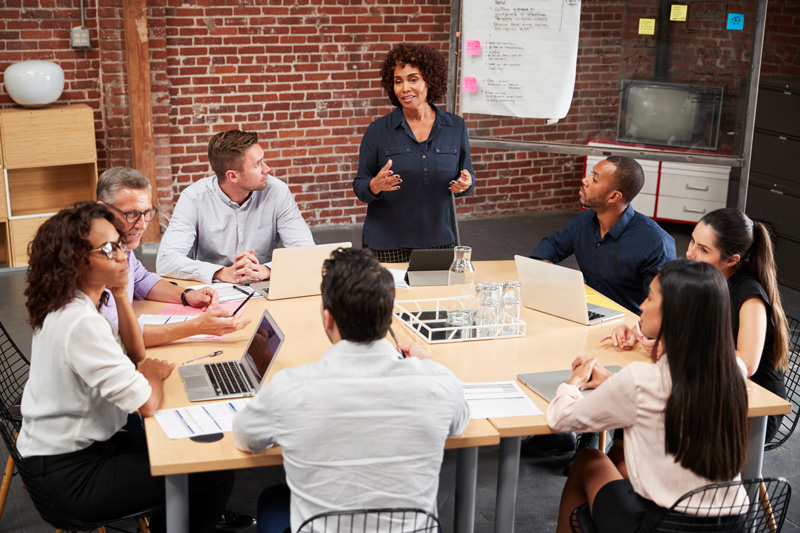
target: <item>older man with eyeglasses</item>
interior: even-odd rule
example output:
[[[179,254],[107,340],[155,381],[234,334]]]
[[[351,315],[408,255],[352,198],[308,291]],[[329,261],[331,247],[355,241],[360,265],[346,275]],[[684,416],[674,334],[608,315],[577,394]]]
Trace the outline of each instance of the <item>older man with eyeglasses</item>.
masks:
[[[155,346],[198,334],[213,335],[223,335],[243,328],[248,322],[236,322],[228,312],[214,309],[218,303],[217,292],[209,287],[192,290],[169,283],[156,274],[148,271],[135,256],[133,250],[139,246],[142,236],[149,224],[157,215],[159,209],[152,205],[152,190],[148,179],[135,169],[124,167],[116,167],[107,170],[99,177],[97,188],[97,199],[112,210],[125,228],[124,243],[128,257],[129,271],[128,295],[130,299],[149,300],[171,303],[181,303],[185,306],[200,308],[204,311],[198,318],[174,324],[154,325],[143,325],[143,334],[146,347]],[[108,303],[101,308],[101,312],[113,323],[117,322],[116,307],[113,296],[109,292]]]

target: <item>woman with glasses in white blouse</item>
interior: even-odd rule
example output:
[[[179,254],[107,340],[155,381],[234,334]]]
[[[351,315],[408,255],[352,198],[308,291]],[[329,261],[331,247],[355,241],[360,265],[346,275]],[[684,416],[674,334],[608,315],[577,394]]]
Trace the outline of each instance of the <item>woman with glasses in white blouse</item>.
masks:
[[[144,433],[120,431],[130,412],[152,417],[162,397],[162,381],[169,376],[174,366],[164,361],[146,358],[141,331],[126,291],[129,271],[122,229],[112,211],[94,202],[84,202],[60,211],[41,226],[31,244],[26,294],[30,323],[33,328],[31,366],[21,405],[23,424],[16,444],[30,475],[36,478],[56,512],[84,522],[104,522],[164,503],[165,489],[162,477],[151,477]],[[190,476],[190,531],[212,532],[233,486],[233,473],[225,472]],[[108,286],[114,296],[119,317],[118,329],[98,311]],[[166,531],[164,513],[151,517],[152,532]]]

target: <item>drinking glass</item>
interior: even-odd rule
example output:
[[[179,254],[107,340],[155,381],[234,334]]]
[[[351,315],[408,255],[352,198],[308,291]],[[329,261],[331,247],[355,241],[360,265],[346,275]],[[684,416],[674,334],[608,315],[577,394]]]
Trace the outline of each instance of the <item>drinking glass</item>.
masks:
[[[511,335],[518,333],[516,325],[520,317],[520,285],[519,281],[506,281],[503,285],[503,289],[501,301],[502,315],[502,321],[506,325],[502,334]]]

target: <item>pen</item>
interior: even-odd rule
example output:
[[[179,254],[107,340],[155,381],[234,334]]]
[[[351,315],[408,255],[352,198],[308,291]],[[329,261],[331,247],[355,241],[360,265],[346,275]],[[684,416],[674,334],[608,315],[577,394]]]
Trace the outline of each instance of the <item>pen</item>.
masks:
[[[241,302],[241,303],[232,314],[232,317],[236,315],[243,306],[252,298],[255,293],[251,292],[246,299]]]
[[[233,288],[245,294],[246,295],[252,295],[252,291],[248,291],[242,288],[237,285],[233,285]]]
[[[405,359],[405,354],[400,350],[398,340],[393,330],[390,325],[389,330],[389,332],[395,343],[401,359]]]
[[[209,358],[217,356],[223,353],[223,350],[219,350],[210,354],[202,356],[183,362],[182,365],[183,365],[207,358]]]

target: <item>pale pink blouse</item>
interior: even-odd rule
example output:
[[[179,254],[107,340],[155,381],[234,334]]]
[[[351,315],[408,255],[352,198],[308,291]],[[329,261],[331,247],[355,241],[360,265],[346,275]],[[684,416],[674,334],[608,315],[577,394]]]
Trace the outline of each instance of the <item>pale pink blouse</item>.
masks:
[[[590,401],[583,401],[583,395],[577,387],[563,383],[558,388],[557,395],[549,405],[546,414],[548,423],[553,430],[561,433],[573,431],[598,431],[624,427],[624,447],[626,464],[632,486],[637,493],[663,507],[669,508],[686,492],[702,487],[710,482],[676,463],[674,457],[665,452],[664,410],[671,388],[671,379],[666,354],[655,364],[634,362],[626,366],[591,393]],[[741,369],[744,363],[737,361]]]

